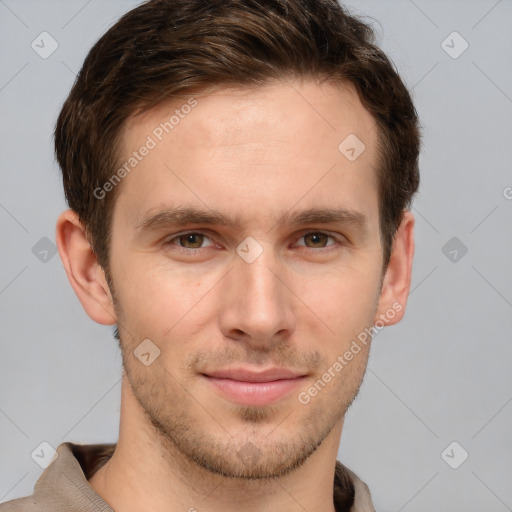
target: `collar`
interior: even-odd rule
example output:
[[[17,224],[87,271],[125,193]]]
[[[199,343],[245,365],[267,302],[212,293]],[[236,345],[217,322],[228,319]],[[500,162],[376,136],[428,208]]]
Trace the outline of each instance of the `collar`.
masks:
[[[87,481],[101,466],[107,462],[114,452],[117,444],[92,444],[84,445],[67,442],[61,444],[57,449],[57,453],[50,465],[45,469],[35,484],[33,497],[20,499],[34,501],[41,506],[41,510],[50,510],[54,512],[114,512],[110,507],[94,490]],[[375,512],[368,487],[358,476],[337,460],[335,471],[333,490],[333,498],[336,512]]]

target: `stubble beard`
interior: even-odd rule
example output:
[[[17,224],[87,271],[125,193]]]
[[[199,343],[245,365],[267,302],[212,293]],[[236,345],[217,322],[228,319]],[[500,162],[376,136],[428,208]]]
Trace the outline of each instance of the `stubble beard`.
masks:
[[[209,411],[178,384],[173,386],[174,380],[162,366],[148,371],[148,367],[138,367],[134,358],[127,355],[123,349],[123,366],[133,393],[148,423],[152,427],[163,449],[162,456],[175,466],[178,456],[193,470],[194,466],[210,474],[232,479],[251,480],[269,480],[282,477],[301,467],[342,420],[346,411],[358,393],[359,385],[349,401],[340,398],[326,408],[320,400],[307,405],[301,405],[278,422],[276,420],[284,415],[278,406],[232,406],[232,415],[237,425],[244,425],[237,433],[231,433],[227,419],[218,418],[214,410]]]

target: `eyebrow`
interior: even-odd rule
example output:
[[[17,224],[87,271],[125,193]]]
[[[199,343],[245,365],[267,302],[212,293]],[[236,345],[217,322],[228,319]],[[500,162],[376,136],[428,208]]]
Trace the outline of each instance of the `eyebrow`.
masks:
[[[159,211],[146,217],[135,226],[136,231],[151,231],[166,228],[178,228],[193,224],[216,225],[237,228],[241,228],[241,222],[239,217],[232,218],[217,210],[203,210],[192,207],[183,206]],[[351,224],[366,232],[368,228],[368,219],[363,213],[343,208],[312,208],[292,213],[288,211],[281,214],[276,220],[274,225],[284,225],[297,226],[309,224],[328,224],[332,223]]]

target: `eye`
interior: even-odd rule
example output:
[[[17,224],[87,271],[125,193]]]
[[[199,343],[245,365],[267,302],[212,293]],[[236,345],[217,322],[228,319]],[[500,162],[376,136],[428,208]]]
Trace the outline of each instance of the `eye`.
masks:
[[[302,235],[300,239],[304,239],[306,244],[299,244],[313,249],[318,248],[323,248],[331,246],[336,244],[336,239],[332,236],[326,233],[320,232],[310,232]],[[335,241],[335,243],[327,244],[329,238]]]
[[[216,246],[210,237],[203,233],[199,232],[187,232],[175,235],[165,240],[165,243],[185,251],[198,251],[207,247]],[[332,235],[322,232],[309,232],[302,235],[297,243],[298,246],[306,247],[308,249],[328,249],[342,243]],[[304,243],[300,243],[303,239]]]
[[[182,248],[187,249],[200,249],[206,246],[201,245],[203,244],[205,240],[211,240],[205,234],[197,232],[190,232],[186,233],[182,233],[165,241],[171,245],[177,245]],[[208,245],[214,245],[212,242]]]

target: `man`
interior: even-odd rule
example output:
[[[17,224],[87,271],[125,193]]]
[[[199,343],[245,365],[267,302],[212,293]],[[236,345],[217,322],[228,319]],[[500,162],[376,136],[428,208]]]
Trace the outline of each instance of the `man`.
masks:
[[[385,55],[371,43],[372,31],[332,0],[152,0],[127,13],[92,48],[61,112],[55,130],[55,144],[69,207],[57,220],[56,241],[69,280],[88,315],[99,324],[115,325],[123,359],[120,431],[117,445],[60,444],[56,457],[37,482],[33,496],[0,505],[0,511],[226,511],[374,511],[368,487],[336,458],[345,415],[363,380],[373,333],[402,319],[409,289],[414,248],[411,200],[418,187],[419,124],[409,93]]]

